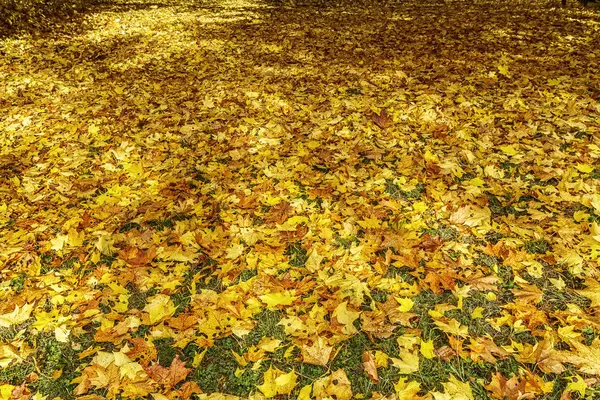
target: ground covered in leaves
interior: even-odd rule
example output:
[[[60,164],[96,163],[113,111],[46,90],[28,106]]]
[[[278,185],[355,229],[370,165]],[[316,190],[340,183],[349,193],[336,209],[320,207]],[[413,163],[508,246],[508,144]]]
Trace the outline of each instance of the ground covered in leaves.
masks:
[[[597,399],[600,395],[600,274],[600,15],[574,5],[564,11],[542,1],[351,2],[282,4],[223,0],[216,2],[135,2],[107,5],[47,34],[6,38],[0,45],[0,399],[187,399],[274,398],[321,399]]]

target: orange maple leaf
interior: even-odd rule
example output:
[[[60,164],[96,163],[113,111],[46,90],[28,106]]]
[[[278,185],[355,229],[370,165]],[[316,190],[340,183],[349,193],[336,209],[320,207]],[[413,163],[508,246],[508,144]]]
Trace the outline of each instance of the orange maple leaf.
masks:
[[[173,360],[169,368],[164,367],[157,363],[156,363],[149,367],[145,368],[146,373],[155,381],[159,384],[172,388],[178,383],[186,379],[191,370],[185,367],[185,362],[181,361],[177,355]]]

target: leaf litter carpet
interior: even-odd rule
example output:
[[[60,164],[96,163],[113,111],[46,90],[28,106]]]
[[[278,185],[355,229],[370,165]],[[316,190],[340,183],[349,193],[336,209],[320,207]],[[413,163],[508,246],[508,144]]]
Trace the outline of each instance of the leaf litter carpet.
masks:
[[[44,34],[16,36],[0,41],[0,399],[216,399],[245,398],[352,399],[597,399],[600,394],[600,289],[598,265],[600,253],[600,17],[573,4],[564,11],[551,1],[356,2],[279,4],[225,0],[221,2],[136,2],[109,4]]]

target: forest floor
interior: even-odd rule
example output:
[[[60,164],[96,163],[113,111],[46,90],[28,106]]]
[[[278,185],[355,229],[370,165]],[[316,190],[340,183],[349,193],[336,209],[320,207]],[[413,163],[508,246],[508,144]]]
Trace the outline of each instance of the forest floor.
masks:
[[[0,399],[187,399],[274,398],[321,399],[598,399],[600,395],[600,133],[600,15],[575,4],[560,10],[558,1],[419,1],[274,4],[250,0],[157,2],[107,4],[49,33],[13,36],[0,43]]]

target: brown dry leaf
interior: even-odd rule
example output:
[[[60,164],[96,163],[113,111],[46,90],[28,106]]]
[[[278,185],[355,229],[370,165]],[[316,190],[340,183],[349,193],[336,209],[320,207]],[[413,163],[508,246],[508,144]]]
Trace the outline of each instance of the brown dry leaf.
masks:
[[[185,367],[185,362],[181,361],[177,355],[173,360],[169,368],[163,367],[157,363],[145,368],[145,370],[149,377],[159,384],[169,388],[173,388],[178,383],[186,379],[187,375],[192,371]]]
[[[508,379],[499,373],[497,372],[492,377],[491,382],[484,387],[489,391],[490,391],[493,398],[501,400],[519,400],[532,399],[536,397],[536,393],[528,393],[526,387],[527,382],[523,379],[521,379],[517,376],[513,376],[512,378]]]
[[[137,337],[139,338],[132,338],[129,340],[133,346],[126,354],[133,360],[137,360],[142,366],[146,367],[152,362],[156,360],[157,356],[157,351],[155,346],[152,341],[143,338]]]
[[[363,367],[369,379],[375,384],[379,383],[379,379],[377,369],[373,355],[369,352],[364,352],[362,356],[363,362]]]
[[[199,387],[197,383],[193,381],[189,381],[182,384],[178,391],[181,397],[185,400],[190,399],[194,394],[198,394],[202,393],[202,391]]]
[[[373,113],[371,115],[371,119],[378,127],[382,129],[386,129],[392,126],[393,122],[391,117],[390,117],[385,109],[383,109],[379,114]]]

